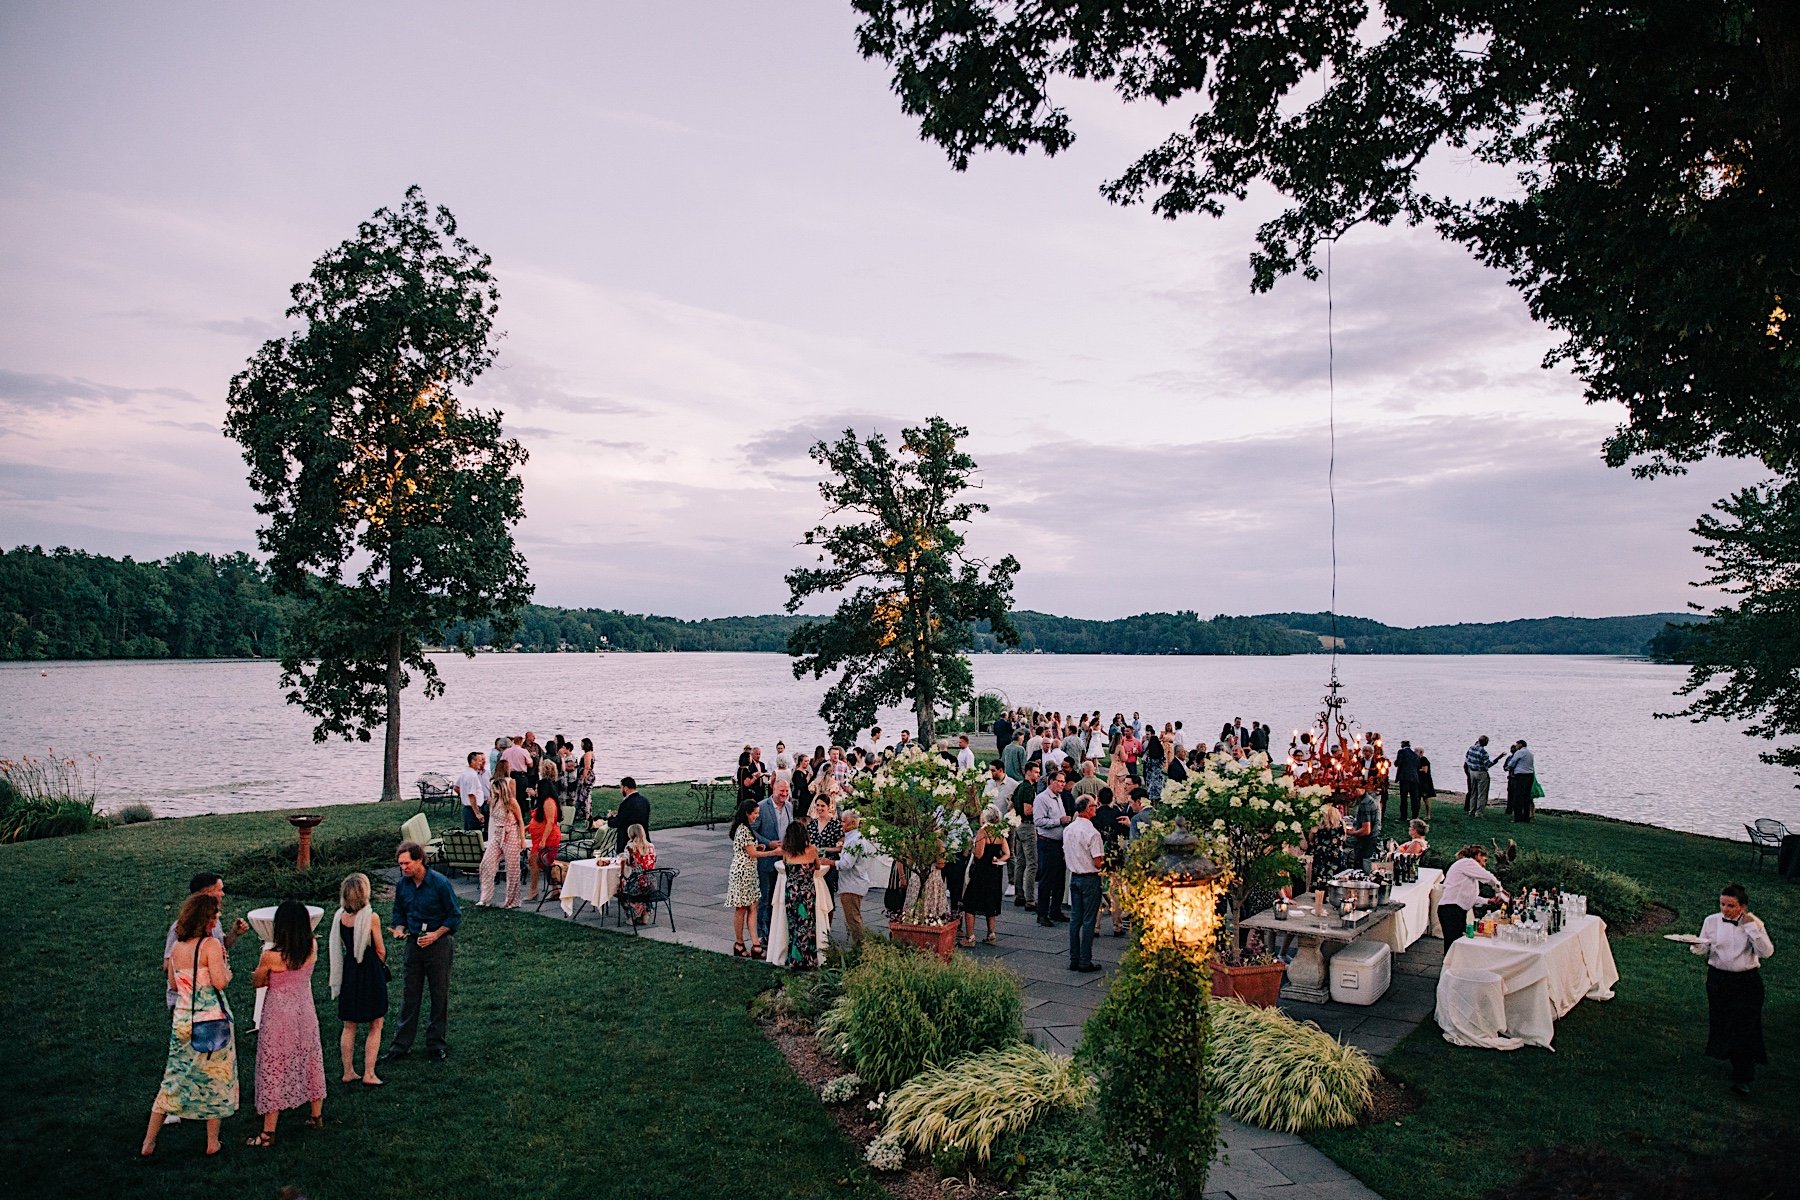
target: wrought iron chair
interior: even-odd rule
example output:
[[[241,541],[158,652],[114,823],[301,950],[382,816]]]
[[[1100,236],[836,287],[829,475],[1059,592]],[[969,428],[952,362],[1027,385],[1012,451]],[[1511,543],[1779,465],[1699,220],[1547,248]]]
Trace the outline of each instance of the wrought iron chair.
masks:
[[[1783,839],[1789,832],[1782,822],[1769,818],[1761,818],[1750,824],[1745,825],[1753,849],[1757,854],[1758,866],[1766,856],[1779,856]]]
[[[677,868],[655,867],[635,874],[628,880],[622,881],[620,892],[615,898],[618,906],[618,921],[623,924],[629,924],[635,937],[640,926],[626,918],[628,903],[644,904],[648,910],[644,924],[655,924],[656,906],[661,905],[669,912],[671,932],[676,930],[671,901],[672,884],[681,871]]]
[[[451,806],[457,804],[460,800],[453,782],[447,777],[438,773],[424,773],[415,780],[422,806]]]

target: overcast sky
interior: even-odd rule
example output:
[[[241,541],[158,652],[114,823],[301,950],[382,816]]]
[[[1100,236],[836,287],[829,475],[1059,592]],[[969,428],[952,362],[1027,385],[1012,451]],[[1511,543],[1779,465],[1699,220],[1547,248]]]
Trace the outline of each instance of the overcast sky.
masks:
[[[1018,606],[1096,618],[1189,607],[1205,614],[1324,609],[1329,601],[1325,286],[1295,279],[1253,296],[1246,261],[1265,196],[1232,217],[1171,222],[1104,203],[1096,187],[1173,128],[1177,115],[1071,89],[1078,142],[1058,159],[988,156],[959,176],[899,111],[882,64],[859,59],[845,3],[80,5],[12,0],[0,21],[0,540],[154,558],[181,549],[253,549],[256,520],[237,447],[219,433],[228,379],[282,323],[290,286],[362,219],[418,182],[494,260],[502,293],[500,366],[473,391],[530,449],[521,542],[542,602],[699,616],[776,611],[799,534],[821,515],[806,446],[847,426],[893,430],[938,412],[969,427],[991,512],[972,536],[976,551],[1019,557]],[[1423,231],[1362,229],[1335,250],[1340,611],[1405,624],[1680,609],[1702,570],[1688,526],[1711,501],[1758,476],[1743,464],[1713,464],[1682,480],[1643,482],[1603,466],[1597,448],[1618,414],[1584,406],[1574,380],[1537,366],[1552,340],[1499,278]],[[1436,168],[1451,187],[1468,171],[1449,160]]]

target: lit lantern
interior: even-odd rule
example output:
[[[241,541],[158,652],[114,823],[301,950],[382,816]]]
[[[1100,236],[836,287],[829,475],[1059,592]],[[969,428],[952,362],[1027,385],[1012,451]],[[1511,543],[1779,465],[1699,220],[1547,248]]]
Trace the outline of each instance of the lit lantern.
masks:
[[[1199,841],[1178,818],[1176,830],[1162,839],[1163,857],[1148,871],[1149,894],[1148,930],[1182,947],[1211,951],[1217,922],[1218,881],[1222,870],[1199,849]]]

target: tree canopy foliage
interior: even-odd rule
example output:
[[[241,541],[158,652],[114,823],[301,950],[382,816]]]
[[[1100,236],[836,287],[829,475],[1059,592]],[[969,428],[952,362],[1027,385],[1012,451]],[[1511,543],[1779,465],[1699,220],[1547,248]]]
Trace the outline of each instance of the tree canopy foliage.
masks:
[[[59,547],[47,554],[41,547],[20,547],[0,554],[0,660],[277,656],[294,606],[274,595],[261,564],[242,552],[221,557],[186,551],[152,563],[117,559]]]
[[[455,620],[510,617],[531,595],[523,561],[513,545],[512,528],[522,516],[521,444],[503,435],[500,414],[463,408],[454,388],[471,384],[494,361],[498,292],[487,257],[462,237],[448,208],[430,209],[416,186],[396,209],[381,208],[350,238],[320,258],[293,291],[287,315],[303,328],[266,343],[231,382],[226,432],[241,443],[266,524],[257,534],[278,592],[301,600],[281,661],[288,698],[316,718],[314,735],[370,740],[372,728],[386,724],[384,796],[398,795],[400,694],[417,671],[429,698],[443,687],[423,648]]]
[[[992,565],[966,555],[964,528],[988,506],[966,499],[977,463],[958,446],[968,431],[934,415],[922,426],[903,430],[895,450],[879,432],[861,440],[849,429],[834,443],[815,443],[809,456],[829,473],[818,486],[827,506],[826,521],[806,534],[806,543],[818,547],[817,566],[789,571],[787,612],[795,612],[811,597],[849,592],[831,618],[795,628],[788,640],[795,678],[839,672],[819,709],[838,744],[851,745],[857,733],[873,724],[878,707],[910,701],[917,717],[917,735],[927,746],[934,740],[937,704],[971,699],[971,674],[965,652],[973,643],[975,621],[986,620],[1002,645],[1018,641],[1009,616],[1012,582],[1020,564],[1009,554]]]
[[[1717,514],[1704,514],[1694,528],[1712,568],[1708,583],[1739,599],[1712,610],[1711,620],[1682,646],[1691,675],[1679,694],[1693,697],[1687,708],[1671,715],[1702,721],[1717,717],[1745,721],[1747,735],[1771,740],[1800,733],[1800,483],[1791,480],[1743,489],[1713,506]],[[1764,761],[1800,770],[1800,746],[1788,745],[1761,754]]]
[[[1536,317],[1564,336],[1549,360],[1569,362],[1592,401],[1621,403],[1628,417],[1606,444],[1607,460],[1653,474],[1714,453],[1758,458],[1779,472],[1800,464],[1800,142],[1800,9],[1787,0],[1614,0],[1576,6],[1489,0],[1313,0],[1261,5],[1208,0],[855,0],[862,54],[889,61],[901,106],[962,170],[980,149],[1062,151],[1076,136],[1061,96],[1075,79],[1108,84],[1121,98],[1198,111],[1101,189],[1115,203],[1149,202],[1163,216],[1222,212],[1259,182],[1275,188],[1287,206],[1259,229],[1251,267],[1258,290],[1296,269],[1314,276],[1317,247],[1362,221],[1428,223],[1510,277]],[[1433,191],[1421,169],[1434,149],[1497,168],[1518,185],[1501,194],[1451,195]]]

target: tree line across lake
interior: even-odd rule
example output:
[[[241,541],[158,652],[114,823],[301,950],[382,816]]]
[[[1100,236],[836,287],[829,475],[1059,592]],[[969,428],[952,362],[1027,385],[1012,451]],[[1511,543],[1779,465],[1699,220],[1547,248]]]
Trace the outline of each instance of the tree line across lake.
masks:
[[[294,610],[293,602],[274,596],[265,568],[248,554],[180,553],[159,561],[119,559],[63,548],[22,547],[0,553],[0,660],[143,658],[277,657]],[[1329,613],[1286,613],[1204,619],[1194,612],[1148,613],[1110,621],[1085,620],[1026,611],[1014,614],[1023,651],[1050,653],[1277,655],[1323,652],[1333,624]],[[1654,614],[1590,619],[1560,618],[1406,628],[1340,615],[1336,621],[1342,652],[1404,654],[1535,653],[1568,654],[1646,654],[1678,662],[1689,637],[1678,615]],[[788,632],[811,617],[775,615],[689,620],[592,608],[577,609],[529,605],[505,648],[526,651],[738,651],[786,653]],[[465,637],[476,647],[495,644],[495,631],[487,621],[456,624],[444,631],[447,645]],[[976,650],[994,650],[992,634],[980,628]]]

